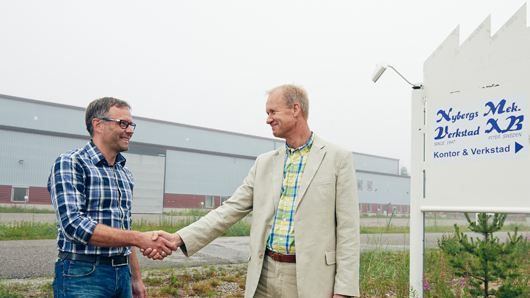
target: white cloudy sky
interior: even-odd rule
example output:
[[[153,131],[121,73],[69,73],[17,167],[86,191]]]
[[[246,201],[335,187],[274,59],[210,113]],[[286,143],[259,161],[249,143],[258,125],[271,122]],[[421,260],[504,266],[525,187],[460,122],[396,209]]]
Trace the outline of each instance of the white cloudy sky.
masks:
[[[488,15],[492,14],[492,32],[496,31],[526,1],[506,0],[372,0],[368,1],[300,0],[278,0],[258,1],[244,0],[144,1],[122,0],[118,1],[24,0],[12,1],[2,0],[0,4],[0,93],[4,94],[85,107],[92,99],[104,96],[114,96],[130,101],[134,115],[255,135],[270,137],[270,129],[265,124],[265,91],[276,85],[292,82],[303,86],[308,90],[311,102],[310,123],[312,129],[326,139],[353,151],[399,158],[406,167],[410,165],[410,88],[395,74],[387,72],[375,86],[370,79],[376,64],[383,62],[394,65],[413,82],[421,82],[423,63],[452,30],[460,24],[462,42]]]

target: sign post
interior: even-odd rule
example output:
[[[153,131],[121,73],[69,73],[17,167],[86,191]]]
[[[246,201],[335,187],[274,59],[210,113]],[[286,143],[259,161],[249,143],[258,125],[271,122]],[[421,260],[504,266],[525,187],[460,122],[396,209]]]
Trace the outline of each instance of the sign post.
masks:
[[[424,197],[424,169],[425,155],[423,142],[425,133],[424,131],[425,121],[425,98],[423,89],[413,89],[412,94],[411,126],[412,134],[411,154],[413,158],[411,166],[411,186],[410,225],[410,287],[410,297],[422,297],[423,281],[423,265],[424,243],[424,214],[421,210],[421,201]]]
[[[477,212],[530,213],[530,134],[529,126],[530,108],[530,31],[526,26],[526,4],[492,37],[489,16],[461,46],[458,27],[425,62],[423,88],[412,91],[412,141],[410,239],[410,297],[423,297],[424,221],[426,212]]]

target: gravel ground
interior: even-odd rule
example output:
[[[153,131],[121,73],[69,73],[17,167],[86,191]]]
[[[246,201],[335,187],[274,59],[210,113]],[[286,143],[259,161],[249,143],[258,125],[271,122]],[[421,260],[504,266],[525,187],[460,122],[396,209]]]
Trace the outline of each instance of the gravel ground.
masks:
[[[220,272],[224,272],[228,270],[230,275],[234,278],[241,275],[244,283],[244,275],[246,271],[246,264],[232,264],[230,265],[221,265],[202,267],[195,267],[190,271],[185,268],[177,268],[169,273],[165,270],[160,271],[155,269],[143,270],[142,275],[150,297],[175,297],[172,295],[165,294],[160,290],[163,288],[172,288],[167,279],[169,275],[181,276],[190,272],[202,271],[203,272],[213,270]],[[51,284],[53,280],[51,277],[40,277],[38,278],[0,279],[0,286],[4,285],[22,295],[26,298],[34,298],[51,297]],[[216,297],[244,297],[244,290],[238,282],[231,282],[223,281],[223,278],[217,278],[218,285],[215,289]],[[191,291],[181,288],[179,296],[183,298],[202,297],[195,295],[187,295]],[[154,285],[149,283],[153,280],[157,281]],[[0,297],[3,297],[0,292]]]

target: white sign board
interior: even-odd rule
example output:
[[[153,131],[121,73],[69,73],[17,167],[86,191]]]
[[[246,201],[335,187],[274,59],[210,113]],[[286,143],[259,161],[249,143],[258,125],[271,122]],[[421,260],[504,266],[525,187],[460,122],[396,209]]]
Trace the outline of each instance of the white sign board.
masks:
[[[426,103],[425,144],[425,198],[422,205],[440,207],[449,206],[453,209],[458,208],[471,210],[479,208],[500,208],[520,206],[530,207],[530,188],[527,181],[530,176],[530,148],[528,130],[528,93],[515,91],[511,87],[493,86],[464,92],[448,93],[442,98],[434,98]]]
[[[520,159],[527,155],[528,148],[523,145],[527,143],[527,99],[525,95],[504,95],[492,96],[490,92],[478,92],[474,94],[461,94],[449,95],[447,100],[429,109],[428,122],[431,128],[428,135],[430,152],[429,156],[430,162],[444,162],[468,160],[497,159]]]

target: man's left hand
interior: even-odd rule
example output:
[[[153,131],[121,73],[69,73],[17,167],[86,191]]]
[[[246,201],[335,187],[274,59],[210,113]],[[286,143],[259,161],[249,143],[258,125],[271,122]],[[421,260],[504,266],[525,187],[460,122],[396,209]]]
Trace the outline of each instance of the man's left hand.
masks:
[[[145,286],[141,278],[137,278],[139,279],[133,279],[131,284],[132,286],[132,290],[133,298],[147,298],[147,291]]]

